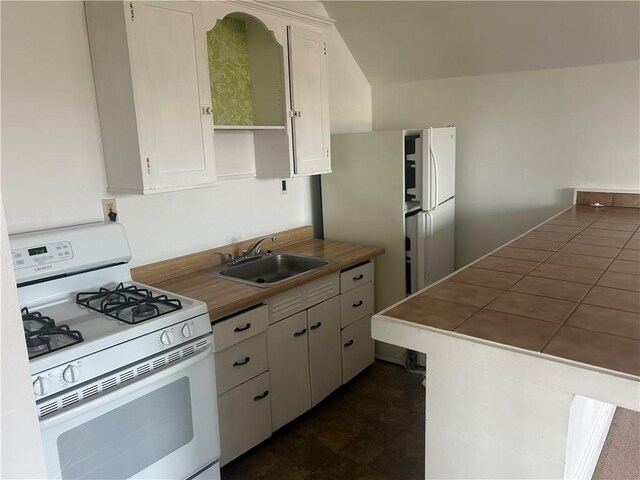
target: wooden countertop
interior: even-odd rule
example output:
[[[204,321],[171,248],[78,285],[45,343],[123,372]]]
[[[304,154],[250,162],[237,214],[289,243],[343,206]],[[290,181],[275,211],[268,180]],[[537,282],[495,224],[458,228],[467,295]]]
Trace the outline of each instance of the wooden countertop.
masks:
[[[193,272],[171,278],[169,273],[173,267],[171,261],[164,262],[163,271],[155,277],[164,279],[157,281],[134,274],[137,281],[141,279],[152,286],[206,302],[212,321],[260,303],[268,298],[327,275],[366,261],[384,253],[385,249],[326,240],[308,239],[277,250],[329,259],[337,262],[317,269],[303,276],[272,287],[259,287],[220,278],[198,272]],[[203,266],[204,270],[210,266]]]
[[[640,208],[573,206],[516,239],[450,276],[377,315],[400,325],[408,323],[461,337],[488,340],[494,345],[512,347],[585,364],[640,378]]]

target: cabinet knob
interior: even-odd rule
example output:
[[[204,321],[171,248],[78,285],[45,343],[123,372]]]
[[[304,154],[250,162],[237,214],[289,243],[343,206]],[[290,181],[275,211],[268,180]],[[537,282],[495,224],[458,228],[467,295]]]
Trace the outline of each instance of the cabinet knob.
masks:
[[[353,281],[357,281],[360,280],[364,278],[364,276],[365,275],[361,274],[357,276],[355,276],[353,277]]]
[[[242,332],[248,330],[250,327],[251,329],[251,323],[247,323],[246,325],[242,327],[238,327],[234,328],[234,332]]]
[[[346,347],[351,347],[349,346],[353,345],[354,341],[353,339],[349,341],[343,345],[346,349]]]
[[[363,301],[361,300],[356,303],[352,304],[352,308],[356,308],[361,306],[362,304],[363,306]]]
[[[314,330],[318,328],[322,325],[322,322],[318,321],[320,322],[318,322],[310,327],[310,330]]]

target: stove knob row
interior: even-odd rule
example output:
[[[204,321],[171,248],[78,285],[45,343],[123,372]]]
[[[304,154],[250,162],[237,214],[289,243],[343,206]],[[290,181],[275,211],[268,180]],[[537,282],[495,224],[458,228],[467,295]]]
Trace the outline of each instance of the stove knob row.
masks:
[[[40,396],[44,395],[47,393],[49,386],[49,381],[45,378],[39,376],[34,380],[33,385],[33,390],[35,394],[35,395]]]
[[[171,332],[165,330],[161,333],[160,338],[161,343],[167,346],[171,345],[173,342],[173,336]]]
[[[187,324],[184,324],[181,331],[182,335],[186,338],[188,338],[192,337],[193,333],[193,328],[190,324],[186,323]]]
[[[68,365],[64,370],[62,375],[64,380],[68,383],[74,383],[78,381],[80,376],[79,373],[79,368],[76,366],[72,365]]]

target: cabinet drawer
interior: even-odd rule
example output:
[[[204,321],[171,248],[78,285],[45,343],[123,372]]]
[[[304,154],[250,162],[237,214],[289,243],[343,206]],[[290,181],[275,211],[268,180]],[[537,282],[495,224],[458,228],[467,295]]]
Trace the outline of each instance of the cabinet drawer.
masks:
[[[254,336],[215,354],[216,383],[218,394],[223,393],[267,370],[267,347],[266,332],[262,332],[261,334]]]
[[[268,306],[269,310],[269,323],[272,324],[322,302],[339,294],[339,274],[335,273],[296,288],[270,299],[265,302]]]
[[[268,309],[266,305],[263,305],[225,319],[220,321],[212,326],[213,336],[213,346],[214,352],[219,352],[241,341],[256,335],[266,330],[268,326]]]
[[[218,396],[218,405],[221,451],[220,465],[224,465],[271,436],[271,408],[269,386],[269,373],[266,372],[223,394]]]
[[[374,291],[372,282],[367,283],[341,295],[341,328],[347,327],[355,321],[365,316],[372,315],[374,306]]]
[[[371,335],[371,317],[367,316],[358,320],[342,330],[342,378],[343,384],[345,384],[368,366],[374,362],[374,344]]]
[[[340,293],[344,293],[349,291],[373,280],[374,276],[373,262],[367,262],[367,263],[343,272],[340,275]]]

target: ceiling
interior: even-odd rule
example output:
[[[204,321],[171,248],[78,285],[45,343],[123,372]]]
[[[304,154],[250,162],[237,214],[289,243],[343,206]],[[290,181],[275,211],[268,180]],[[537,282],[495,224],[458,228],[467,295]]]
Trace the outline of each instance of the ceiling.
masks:
[[[640,2],[580,1],[439,2],[423,1],[322,1],[357,62],[372,85],[422,80],[598,64],[640,59]]]

